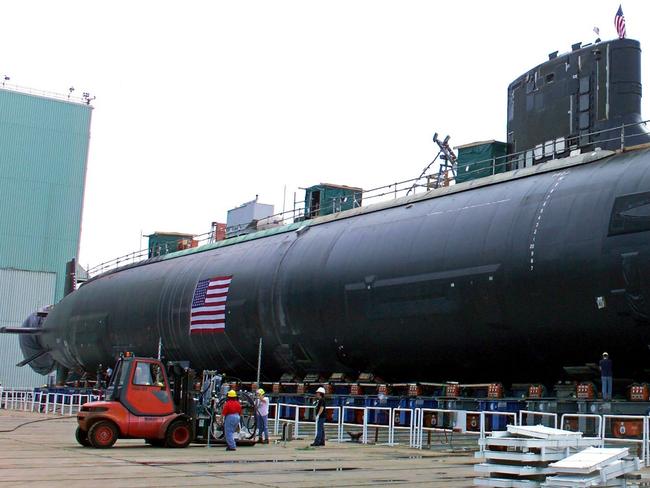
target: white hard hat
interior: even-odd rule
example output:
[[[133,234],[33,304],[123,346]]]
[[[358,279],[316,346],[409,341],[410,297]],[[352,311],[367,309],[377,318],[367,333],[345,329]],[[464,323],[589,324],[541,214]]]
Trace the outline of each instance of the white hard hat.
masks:
[[[321,386],[321,387],[318,388],[316,392],[319,393],[323,394],[323,396],[326,392],[325,388]]]

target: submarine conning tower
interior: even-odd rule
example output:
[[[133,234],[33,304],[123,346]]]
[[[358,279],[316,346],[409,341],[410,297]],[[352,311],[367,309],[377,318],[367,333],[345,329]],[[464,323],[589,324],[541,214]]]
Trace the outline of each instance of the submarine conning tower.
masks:
[[[562,157],[574,150],[588,151],[597,148],[614,150],[650,142],[650,136],[642,123],[641,110],[642,85],[641,80],[641,49],[638,41],[629,39],[618,39],[609,41],[583,45],[579,43],[573,45],[570,52],[560,55],[556,52],[549,54],[549,60],[528,71],[513,81],[508,87],[507,138],[511,160],[515,159],[515,167],[529,166],[553,157]]]

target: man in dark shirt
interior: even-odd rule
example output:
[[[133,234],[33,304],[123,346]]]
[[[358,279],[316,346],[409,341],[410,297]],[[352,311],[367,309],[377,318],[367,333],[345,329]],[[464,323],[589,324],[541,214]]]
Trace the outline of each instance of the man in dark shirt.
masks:
[[[602,396],[603,400],[611,400],[612,396],[612,380],[613,374],[612,363],[607,352],[604,352],[601,359],[599,363],[599,368],[601,373],[602,391]]]
[[[324,397],[325,393],[325,389],[322,386],[317,389],[316,395],[317,399],[315,408],[316,420],[316,436],[311,446],[325,446],[325,435],[324,428],[326,416],[325,413],[325,401]]]

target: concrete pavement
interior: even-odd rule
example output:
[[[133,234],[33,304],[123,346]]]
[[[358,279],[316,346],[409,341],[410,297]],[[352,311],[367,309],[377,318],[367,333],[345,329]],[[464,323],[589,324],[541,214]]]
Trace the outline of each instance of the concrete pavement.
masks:
[[[330,443],[324,448],[309,448],[306,440],[239,448],[236,452],[226,452],[223,447],[192,446],[186,449],[170,449],[150,447],[139,440],[119,440],[112,449],[100,450],[78,446],[74,438],[75,418],[58,419],[30,424],[8,433],[0,433],[0,487],[44,486],[65,488],[199,486],[227,485],[231,487],[306,487],[397,486],[472,487],[474,458],[471,454],[419,451],[403,447],[372,446]],[[0,410],[0,430],[8,430],[23,422],[42,419],[44,415]]]

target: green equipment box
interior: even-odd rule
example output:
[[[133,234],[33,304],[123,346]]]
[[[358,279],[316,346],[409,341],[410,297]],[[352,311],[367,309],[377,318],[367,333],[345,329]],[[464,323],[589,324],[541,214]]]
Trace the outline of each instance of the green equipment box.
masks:
[[[456,182],[459,183],[476,179],[507,171],[508,167],[506,158],[507,152],[507,143],[491,140],[477,142],[456,147],[458,153]]]

